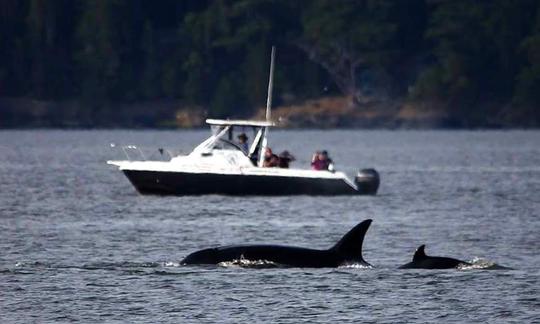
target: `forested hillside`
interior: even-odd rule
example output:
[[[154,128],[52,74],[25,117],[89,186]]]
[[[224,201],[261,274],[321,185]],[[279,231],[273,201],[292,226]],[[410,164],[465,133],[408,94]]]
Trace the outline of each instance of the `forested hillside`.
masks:
[[[274,104],[280,106],[301,106],[305,101],[328,97],[343,97],[342,104],[357,112],[381,109],[397,114],[405,107],[423,113],[435,111],[455,127],[538,127],[540,123],[540,2],[535,0],[447,0],[312,0],[214,0],[107,0],[0,0],[0,127],[51,126],[55,127],[170,126],[184,114],[218,117],[251,117],[265,104],[270,47],[277,46],[277,59]]]

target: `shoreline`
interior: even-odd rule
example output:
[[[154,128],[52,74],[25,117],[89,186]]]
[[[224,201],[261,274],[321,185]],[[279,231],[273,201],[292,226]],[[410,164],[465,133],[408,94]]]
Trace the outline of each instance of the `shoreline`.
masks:
[[[451,115],[444,105],[439,103],[413,102],[402,100],[390,100],[366,103],[360,107],[353,107],[347,97],[335,96],[304,100],[294,104],[276,106],[272,111],[273,120],[283,129],[442,129],[446,130],[507,129],[539,129],[540,125],[537,121],[528,119],[523,120],[474,113],[465,116]],[[121,103],[92,108],[75,101],[43,101],[24,98],[0,98],[0,129],[144,129],[165,130],[206,128],[205,120],[209,114],[203,107],[183,104],[180,100],[164,100],[148,102]],[[260,107],[254,115],[242,119],[264,119],[264,109]]]

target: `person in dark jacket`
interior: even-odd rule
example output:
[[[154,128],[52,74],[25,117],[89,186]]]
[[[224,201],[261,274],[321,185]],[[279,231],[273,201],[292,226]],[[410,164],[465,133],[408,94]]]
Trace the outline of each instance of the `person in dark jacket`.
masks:
[[[275,154],[272,151],[269,147],[267,147],[265,153],[264,158],[263,167],[278,167],[279,165],[279,157]]]
[[[289,168],[289,163],[295,160],[295,157],[288,152],[287,150],[286,150],[279,154],[279,167],[282,168]]]
[[[239,145],[245,153],[248,153],[249,151],[248,138],[246,134],[244,133],[242,133],[237,136]]]

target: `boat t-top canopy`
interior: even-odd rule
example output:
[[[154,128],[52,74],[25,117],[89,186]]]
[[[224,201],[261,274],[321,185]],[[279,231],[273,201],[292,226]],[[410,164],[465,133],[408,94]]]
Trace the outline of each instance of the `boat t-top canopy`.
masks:
[[[268,127],[275,126],[275,123],[271,121],[267,121],[245,120],[230,120],[210,119],[206,119],[206,123],[211,125],[226,126],[242,126],[263,127]]]

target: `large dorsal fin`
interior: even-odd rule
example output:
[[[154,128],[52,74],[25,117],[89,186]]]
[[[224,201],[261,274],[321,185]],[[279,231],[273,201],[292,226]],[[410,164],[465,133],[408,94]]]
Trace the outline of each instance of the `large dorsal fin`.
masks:
[[[358,261],[362,262],[367,263],[362,256],[362,248],[365,235],[372,221],[371,219],[367,219],[354,227],[341,238],[331,249],[337,253],[342,256],[348,261]]]
[[[424,259],[428,256],[425,253],[425,245],[422,245],[417,248],[413,257],[413,262],[416,261],[423,259]]]

